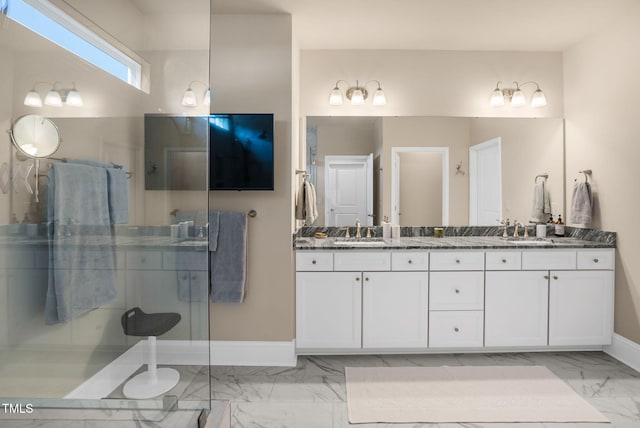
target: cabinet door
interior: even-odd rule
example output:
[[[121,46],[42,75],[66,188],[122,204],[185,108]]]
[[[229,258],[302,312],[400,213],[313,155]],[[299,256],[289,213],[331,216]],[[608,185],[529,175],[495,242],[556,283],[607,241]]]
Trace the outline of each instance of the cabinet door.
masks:
[[[361,348],[361,272],[297,272],[296,277],[296,347],[301,348]]]
[[[428,294],[428,272],[364,272],[363,277],[363,348],[426,348],[427,344]]]
[[[547,346],[548,283],[548,271],[504,271],[502,272],[486,272],[485,297],[485,346],[489,347],[506,346]]]
[[[613,315],[614,275],[613,271],[551,271],[550,284],[549,345],[555,346],[572,345],[604,345],[611,344],[612,337]]]

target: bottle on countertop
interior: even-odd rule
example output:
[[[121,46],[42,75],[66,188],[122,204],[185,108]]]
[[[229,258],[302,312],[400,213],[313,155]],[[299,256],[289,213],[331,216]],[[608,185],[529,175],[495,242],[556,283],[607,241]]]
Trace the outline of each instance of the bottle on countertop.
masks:
[[[551,213],[547,222],[549,224],[553,224],[556,222],[553,220],[553,216]]]
[[[556,223],[555,224],[555,236],[559,237],[563,237],[565,234],[565,225],[562,219],[561,215],[558,215],[558,219]]]

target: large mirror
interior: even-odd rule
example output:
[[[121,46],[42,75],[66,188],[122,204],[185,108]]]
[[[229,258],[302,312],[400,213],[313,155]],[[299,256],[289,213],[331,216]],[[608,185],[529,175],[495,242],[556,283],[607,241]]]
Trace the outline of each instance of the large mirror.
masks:
[[[404,226],[465,225],[494,225],[504,218],[526,224],[532,220],[534,189],[537,183],[543,182],[550,199],[552,215],[564,214],[564,126],[561,118],[535,118],[399,117],[310,117],[306,121],[304,160],[309,177],[316,187],[318,211],[317,226],[336,226],[353,225],[357,217],[362,224],[379,225],[385,219]],[[370,172],[365,165],[340,170],[333,167],[336,160],[348,163],[372,155]],[[365,204],[358,214],[346,215],[345,210],[358,211],[352,206]]]

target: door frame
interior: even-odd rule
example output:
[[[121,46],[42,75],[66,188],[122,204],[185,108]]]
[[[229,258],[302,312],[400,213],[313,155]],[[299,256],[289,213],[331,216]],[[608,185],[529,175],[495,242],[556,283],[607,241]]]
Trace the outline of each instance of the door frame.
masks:
[[[473,145],[469,147],[469,225],[477,225],[478,220],[477,201],[478,178],[477,163],[477,152],[482,149],[495,145],[498,149],[498,155],[500,160],[502,159],[501,152],[501,137],[495,137],[483,142]],[[502,216],[503,201],[502,200],[502,167],[500,162],[500,168],[499,173],[500,179],[498,180],[499,184],[498,194],[499,198],[499,206],[500,216]]]
[[[366,165],[366,219],[360,219],[363,226],[373,226],[373,153],[366,155],[326,155],[324,158],[324,185],[325,197],[324,202],[325,224],[329,226],[330,213],[330,209],[332,201],[328,195],[330,175],[330,165],[335,164],[346,163],[350,164],[359,162]]]
[[[392,203],[391,212],[391,218],[392,224],[399,224],[400,181],[400,153],[410,153],[427,152],[442,153],[442,225],[446,227],[449,223],[449,147],[392,147],[391,157],[392,161],[391,166],[392,169],[391,174],[392,179],[391,188],[391,199]]]

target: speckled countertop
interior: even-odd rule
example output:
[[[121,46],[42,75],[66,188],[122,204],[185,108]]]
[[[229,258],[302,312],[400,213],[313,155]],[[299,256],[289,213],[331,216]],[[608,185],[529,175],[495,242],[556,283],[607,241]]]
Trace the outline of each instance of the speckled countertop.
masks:
[[[462,236],[458,237],[446,236],[441,238],[429,237],[404,237],[393,239],[374,238],[370,239],[365,238],[361,239],[334,237],[330,237],[319,239],[312,237],[294,237],[294,246],[295,250],[347,250],[362,249],[407,250],[422,249],[427,250],[431,249],[444,250],[477,249],[515,249],[548,248],[615,248],[614,244],[593,241],[569,237],[549,238],[539,240],[535,238],[504,238],[496,236]]]

